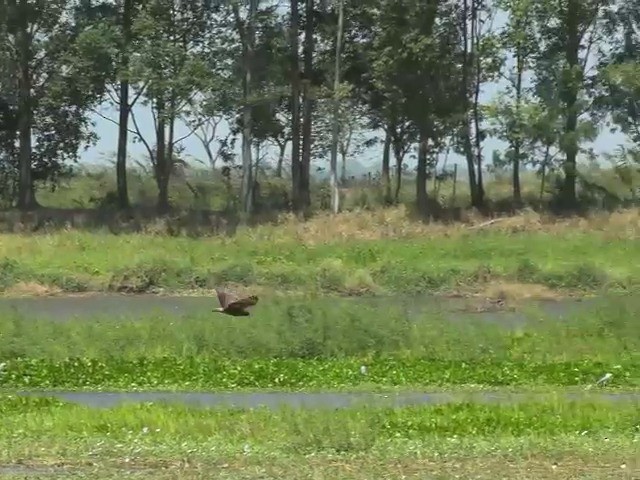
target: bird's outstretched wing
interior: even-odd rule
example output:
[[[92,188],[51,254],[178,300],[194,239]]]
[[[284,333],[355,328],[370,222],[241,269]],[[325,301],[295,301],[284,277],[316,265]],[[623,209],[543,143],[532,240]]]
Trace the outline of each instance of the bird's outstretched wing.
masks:
[[[237,301],[237,297],[229,293],[224,291],[225,290],[216,289],[217,296],[221,307],[226,308],[231,304]]]
[[[239,299],[234,299],[234,301],[229,302],[225,308],[236,309],[244,309],[256,305],[258,301],[258,296],[252,295],[247,297]]]

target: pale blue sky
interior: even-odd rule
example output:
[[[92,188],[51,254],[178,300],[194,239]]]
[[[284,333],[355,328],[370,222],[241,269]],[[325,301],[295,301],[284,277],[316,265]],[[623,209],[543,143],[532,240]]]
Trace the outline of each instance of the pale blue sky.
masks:
[[[96,132],[99,136],[99,140],[97,144],[86,151],[82,156],[84,163],[100,163],[110,159],[114,159],[117,146],[117,125],[97,115],[93,115]],[[624,135],[610,133],[607,128],[603,128],[600,134],[592,146],[598,154],[611,153],[620,145],[627,142]],[[149,108],[139,104],[134,107],[134,113],[141,130],[151,145],[153,145],[153,119]],[[194,135],[183,142],[187,159],[194,158],[207,162],[204,150],[199,141]],[[375,146],[357,157],[358,161],[365,165],[378,169],[381,157],[381,146]],[[146,161],[147,155],[144,145],[134,142],[133,135],[129,137],[129,157],[136,160]],[[506,144],[496,139],[490,138],[484,142],[484,155],[487,160],[491,160],[491,151],[496,150],[502,150]],[[501,90],[501,84],[485,84],[481,96],[482,101],[488,101]],[[102,114],[114,120],[117,120],[117,110],[112,106],[105,104],[100,109]],[[505,22],[507,16],[503,13],[499,13],[494,20],[494,28],[500,28]],[[188,132],[187,127],[181,122],[177,122],[176,137],[180,137]],[[449,163],[463,161],[459,155],[451,154],[449,158]],[[227,124],[220,124],[219,133],[224,136],[228,131]],[[239,156],[240,141],[235,149]]]

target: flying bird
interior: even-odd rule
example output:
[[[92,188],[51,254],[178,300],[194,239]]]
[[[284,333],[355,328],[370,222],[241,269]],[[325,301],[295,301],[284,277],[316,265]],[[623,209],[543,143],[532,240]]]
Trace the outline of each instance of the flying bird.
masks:
[[[257,304],[258,300],[258,296],[252,295],[247,297],[241,298],[222,290],[216,290],[217,295],[220,305],[220,307],[213,310],[215,312],[227,314],[233,316],[249,316],[250,314],[246,309]]]

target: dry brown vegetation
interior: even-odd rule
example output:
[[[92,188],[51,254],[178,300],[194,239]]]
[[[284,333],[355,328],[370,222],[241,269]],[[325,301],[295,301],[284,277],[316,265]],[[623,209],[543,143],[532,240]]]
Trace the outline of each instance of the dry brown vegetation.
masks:
[[[533,232],[566,233],[571,231],[588,232],[599,232],[611,238],[637,238],[640,233],[640,208],[633,208],[611,212],[599,211],[577,216],[562,216],[526,209],[510,215],[506,214],[488,217],[473,209],[462,211],[458,220],[425,220],[405,205],[375,209],[355,209],[335,215],[325,212],[320,212],[305,220],[291,213],[256,217],[244,224],[236,216],[210,211],[177,211],[170,216],[158,217],[149,209],[135,210],[128,213],[106,212],[100,210],[48,208],[26,213],[11,211],[0,212],[0,230],[17,233],[44,232],[62,229],[66,231],[80,229],[100,230],[113,233],[137,232],[150,235],[187,236],[202,235],[245,236],[261,241],[294,240],[308,245],[345,240],[373,240],[399,238],[431,237],[444,237],[476,231],[497,231],[503,233]]]
[[[263,241],[288,241],[292,239],[308,245],[345,240],[373,240],[399,238],[434,237],[445,237],[487,230],[506,234],[522,232],[538,232],[543,231],[551,233],[590,232],[598,232],[614,238],[638,238],[640,234],[640,209],[623,210],[610,213],[595,213],[580,217],[564,217],[540,214],[532,210],[526,210],[512,216],[497,217],[489,220],[485,217],[472,211],[467,213],[460,222],[425,222],[418,220],[404,205],[372,211],[366,210],[358,210],[342,213],[336,216],[325,213],[319,214],[307,221],[302,221],[290,214],[281,216],[275,224],[242,229],[239,233]]]

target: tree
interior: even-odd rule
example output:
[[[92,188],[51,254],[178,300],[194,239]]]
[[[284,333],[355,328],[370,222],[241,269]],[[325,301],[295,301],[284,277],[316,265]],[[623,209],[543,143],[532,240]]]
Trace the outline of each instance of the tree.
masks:
[[[300,70],[299,47],[299,29],[300,25],[299,4],[299,0],[290,0],[290,23],[289,27],[290,59],[291,115],[291,141],[292,145],[291,162],[292,192],[292,201],[294,210],[299,210],[301,205],[302,200],[301,183],[302,167],[300,155],[301,128],[300,115],[300,97],[301,87],[300,83],[301,77]]]
[[[486,136],[482,127],[484,119],[479,97],[482,84],[495,79],[501,62],[497,39],[491,29],[496,9],[490,0],[463,0],[460,16],[462,42],[462,70],[460,78],[460,95],[463,100],[463,111],[461,115],[455,143],[456,150],[464,154],[466,160],[472,206],[481,207],[484,203],[484,186],[482,172],[483,157],[482,152],[482,144]]]
[[[290,60],[285,29],[285,23],[282,17],[278,15],[276,4],[269,4],[255,12],[254,26],[255,34],[251,67],[251,96],[247,98],[247,112],[251,117],[250,133],[253,146],[258,154],[265,141],[274,144],[279,148],[277,175],[282,176],[282,166],[287,145],[291,140],[290,125],[288,112],[291,101],[287,87],[289,78]],[[233,132],[245,131],[244,115],[232,127]],[[253,159],[251,165],[257,169],[259,164],[265,155]],[[251,191],[255,190],[258,186],[255,177],[252,182]]]
[[[634,0],[629,2],[618,2],[604,26],[605,26],[610,48],[606,51],[601,52],[599,66],[599,90],[596,95],[594,112],[596,120],[600,120],[603,114],[609,114],[614,129],[624,132],[635,145],[640,147],[640,53],[637,49],[640,45],[640,36],[637,32],[640,24],[637,14],[640,2]]]
[[[299,203],[295,206],[299,210],[306,210],[311,206],[310,190],[310,170],[313,138],[312,134],[313,112],[315,106],[313,89],[317,86],[313,66],[315,44],[314,39],[315,14],[314,5],[314,0],[305,0],[304,33],[303,56],[304,77],[302,83],[302,124],[301,128],[302,144],[301,160],[299,164],[298,185]]]
[[[499,138],[506,141],[509,146],[506,156],[512,167],[512,188],[514,204],[520,205],[522,201],[520,179],[520,167],[525,159],[524,144],[530,139],[526,131],[531,119],[531,112],[527,107],[531,101],[530,90],[525,87],[525,74],[529,72],[533,66],[533,60],[537,50],[533,20],[532,0],[500,0],[497,6],[508,13],[509,19],[504,29],[500,32],[499,45],[511,58],[507,58],[500,76],[507,81],[505,91],[500,94],[489,110],[495,128],[493,133]]]
[[[243,71],[242,120],[242,170],[241,203],[244,212],[248,214],[252,212],[253,204],[253,178],[252,174],[253,164],[252,160],[253,126],[252,105],[250,101],[253,91],[253,76],[255,57],[256,17],[258,9],[259,0],[249,0],[249,7],[246,20],[242,20],[238,3],[233,3],[233,9],[236,26],[242,46]]]
[[[69,162],[77,161],[79,149],[95,140],[96,136],[90,129],[88,113],[104,94],[105,68],[112,54],[108,43],[101,41],[110,29],[99,26],[84,26],[79,20],[78,10],[74,11],[75,2],[68,0],[56,0],[35,3],[24,0],[4,0],[3,6],[2,55],[4,64],[9,66],[12,73],[8,82],[13,90],[10,95],[16,99],[18,195],[17,206],[22,209],[30,209],[36,206],[34,180],[52,181],[69,171]]]
[[[129,123],[130,113],[143,91],[141,90],[131,99],[129,94],[130,90],[130,56],[135,53],[133,23],[146,4],[146,0],[132,0],[96,1],[87,0],[80,3],[78,7],[83,23],[89,28],[103,28],[103,32],[107,33],[102,40],[107,43],[112,41],[113,55],[105,66],[107,74],[107,91],[106,100],[118,109],[118,120],[115,121],[99,112],[97,114],[114,123],[118,126],[118,136],[116,158],[116,178],[118,207],[125,210],[130,206],[127,183],[127,147],[129,135]]]
[[[393,116],[391,122],[386,126],[385,130],[389,136],[392,149],[395,161],[395,178],[396,182],[393,197],[393,202],[398,203],[402,181],[403,163],[406,155],[418,139],[418,132],[415,126],[412,122],[405,120],[393,120]]]
[[[137,54],[131,60],[131,79],[142,96],[143,104],[151,108],[154,118],[155,146],[144,138],[132,111],[131,116],[137,138],[143,142],[151,160],[158,191],[157,209],[161,214],[169,211],[169,181],[173,170],[175,149],[185,138],[193,133],[193,129],[183,138],[175,138],[175,122],[183,113],[191,111],[199,93],[207,90],[211,78],[204,47],[208,40],[209,24],[212,12],[206,0],[185,3],[180,0],[150,0],[133,25]]]
[[[362,152],[366,143],[363,134],[366,112],[353,96],[351,86],[344,83],[339,85],[335,93],[335,98],[331,98],[328,93],[320,92],[322,98],[318,100],[314,117],[313,150],[315,158],[324,159],[333,155],[333,149],[335,144],[336,161],[339,154],[341,162],[341,169],[340,180],[343,184],[346,180],[346,160],[349,155],[356,155]],[[337,160],[336,162],[336,174],[337,172]]]
[[[602,27],[602,23],[609,0],[562,0],[556,3],[547,0],[534,3],[537,36],[540,52],[536,59],[536,84],[548,93],[541,98],[553,99],[554,95],[547,94],[552,90],[557,91],[558,105],[550,104],[551,109],[558,108],[564,124],[563,132],[560,141],[560,146],[565,155],[563,167],[564,177],[561,194],[563,207],[572,208],[576,206],[577,157],[582,139],[594,137],[595,126],[583,117],[590,105],[588,88],[590,81],[586,70],[593,45],[601,42],[606,34]]]
[[[462,107],[459,92],[453,80],[460,78],[461,73],[458,59],[460,55],[458,26],[456,22],[457,12],[457,2],[414,1],[385,2],[376,21],[385,26],[375,41],[378,45],[375,50],[381,54],[373,63],[375,81],[384,92],[392,84],[400,99],[399,104],[403,114],[414,126],[418,135],[418,163],[416,179],[416,199],[418,210],[427,214],[427,198],[426,185],[429,161],[442,149],[444,138]]]
[[[336,36],[335,66],[334,71],[333,107],[330,170],[331,196],[332,213],[337,214],[339,210],[339,195],[337,173],[337,157],[340,132],[340,102],[339,89],[341,81],[341,55],[344,19],[344,0],[338,0],[338,20]],[[343,153],[343,168],[342,181],[345,182],[346,172],[346,153]],[[352,136],[349,133],[348,138]]]
[[[130,64],[129,60],[132,41],[132,26],[134,18],[134,0],[122,0],[122,14],[121,19],[122,37],[119,62],[120,79],[118,105],[119,106],[118,135],[118,144],[116,156],[116,171],[118,200],[120,209],[125,209],[129,207],[129,200],[128,196],[126,163],[127,157],[128,127],[130,112],[134,102],[130,103],[129,98],[129,87],[128,72]]]

